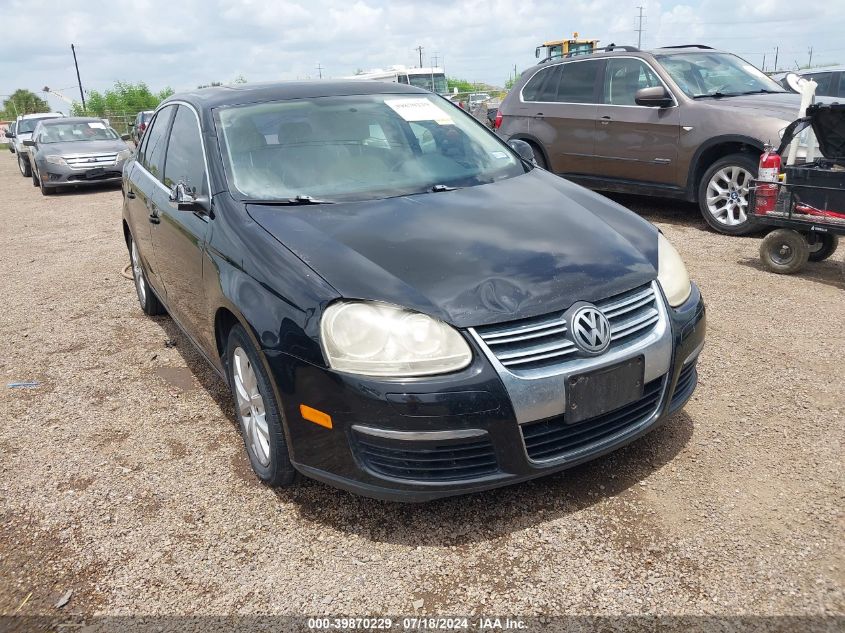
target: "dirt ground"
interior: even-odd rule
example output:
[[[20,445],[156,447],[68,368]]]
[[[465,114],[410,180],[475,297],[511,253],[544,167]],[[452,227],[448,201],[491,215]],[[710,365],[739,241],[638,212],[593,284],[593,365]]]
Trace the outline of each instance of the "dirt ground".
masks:
[[[647,199],[617,198],[662,227],[684,257],[707,302],[709,333],[700,365],[700,384],[691,402],[663,427],[620,451],[562,474],[483,494],[414,506],[368,501],[308,480],[286,491],[265,488],[250,473],[227,389],[168,318],[147,319],[138,308],[132,283],[120,275],[128,260],[120,229],[121,193],[112,187],[44,197],[18,172],[11,154],[0,155],[0,505],[0,614],[354,614],[758,614],[843,615],[843,432],[845,424],[845,251],[792,277],[766,273],[757,262],[758,237],[728,238],[708,231],[691,205]],[[38,381],[36,388],[9,388],[14,381]],[[54,604],[71,589],[70,599],[60,610]]]

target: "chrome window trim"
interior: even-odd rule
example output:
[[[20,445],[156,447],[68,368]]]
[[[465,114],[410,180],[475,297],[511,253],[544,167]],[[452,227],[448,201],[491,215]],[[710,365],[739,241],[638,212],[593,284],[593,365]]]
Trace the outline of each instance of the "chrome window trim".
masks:
[[[186,101],[177,100],[163,102],[155,111],[152,116],[156,116],[160,110],[167,106],[174,105],[182,105],[188,107],[193,113],[197,124],[201,145],[205,170],[205,177],[209,198],[211,198],[211,192],[210,173],[205,144],[205,140],[202,132],[201,121],[198,112],[195,107]],[[149,175],[151,179],[158,183],[164,191],[171,192],[163,183],[144,167],[145,166],[136,160],[136,165]],[[171,123],[167,141],[169,150],[170,131],[172,133],[172,123],[175,119],[176,114],[174,113]],[[167,150],[165,151],[165,167],[166,165]]]
[[[606,57],[571,60],[551,65],[537,70],[523,85],[520,89],[519,96],[520,102],[526,104],[545,104],[568,105],[595,106],[617,107],[630,108],[642,108],[653,109],[653,106],[610,104],[595,102],[538,101],[528,101],[523,98],[523,90],[536,75],[545,70],[553,68],[558,65],[568,64],[601,59],[608,61],[623,58],[639,60],[648,66],[659,80],[663,86],[671,96],[674,104],[666,108],[672,108],[680,106],[678,100],[674,93],[650,62],[644,58],[631,55],[615,55]]]
[[[565,412],[567,403],[567,381],[570,376],[606,367],[642,354],[645,361],[644,383],[646,383],[665,375],[670,369],[673,349],[672,334],[666,301],[658,282],[654,279],[652,286],[659,315],[654,328],[644,337],[624,344],[600,356],[564,360],[558,365],[528,370],[520,370],[519,374],[513,373],[502,364],[473,327],[468,330],[475,343],[495,369],[506,389],[519,424],[524,424],[561,415]]]
[[[351,428],[355,431],[365,435],[395,440],[420,441],[436,441],[482,437],[486,436],[487,432],[482,429],[465,429],[434,431],[402,431],[377,428],[354,424]]]

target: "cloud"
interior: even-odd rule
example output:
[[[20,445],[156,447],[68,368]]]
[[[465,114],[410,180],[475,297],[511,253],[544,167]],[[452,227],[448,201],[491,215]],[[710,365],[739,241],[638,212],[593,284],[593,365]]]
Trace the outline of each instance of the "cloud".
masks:
[[[557,0],[265,0],[183,0],[113,0],[93,5],[42,0],[7,0],[2,3],[3,36],[0,40],[0,95],[24,87],[37,91],[47,84],[72,97],[78,94],[70,44],[76,44],[84,87],[101,90],[117,81],[145,81],[155,91],[168,85],[179,91],[212,81],[230,82],[240,74],[253,81],[316,77],[319,62],[325,76],[341,77],[360,69],[418,63],[417,46],[423,46],[426,66],[435,55],[450,75],[502,85],[516,66],[520,71],[534,64],[533,49],[542,41],[564,37],[577,30],[581,36],[599,38],[603,43],[636,44],[636,6],[645,6],[644,48],[697,41],[737,52],[759,66],[765,54],[770,65],[778,45],[782,64],[807,63],[809,46],[814,46],[814,61],[831,63],[845,58],[845,46],[838,35],[845,31],[845,15],[835,3],[813,5],[812,13],[804,13],[793,0],[689,0],[677,3],[648,0],[591,0],[561,2]],[[51,104],[63,110],[68,106],[51,96]]]

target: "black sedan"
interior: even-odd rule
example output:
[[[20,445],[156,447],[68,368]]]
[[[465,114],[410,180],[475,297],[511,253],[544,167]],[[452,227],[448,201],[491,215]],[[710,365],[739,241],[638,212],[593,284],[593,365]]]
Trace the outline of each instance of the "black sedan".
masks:
[[[249,459],[258,478],[271,485],[291,484],[297,472],[364,495],[403,501],[419,501],[510,484],[564,469],[620,447],[656,427],[687,401],[697,384],[696,362],[704,342],[704,302],[675,250],[654,226],[609,200],[536,167],[523,143],[510,147],[453,104],[421,89],[397,84],[322,81],[214,88],[173,96],[159,106],[134,159],[125,166],[123,228],[141,308],[150,315],[168,312],[230,386]]]

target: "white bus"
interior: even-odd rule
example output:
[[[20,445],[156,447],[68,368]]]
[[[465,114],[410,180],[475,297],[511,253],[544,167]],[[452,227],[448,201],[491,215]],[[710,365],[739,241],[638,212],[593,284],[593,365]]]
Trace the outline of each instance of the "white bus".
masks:
[[[448,94],[447,82],[443,68],[438,67],[408,68],[397,64],[385,70],[379,69],[363,72],[343,79],[379,81],[401,83],[420,87],[433,92],[444,95]]]

